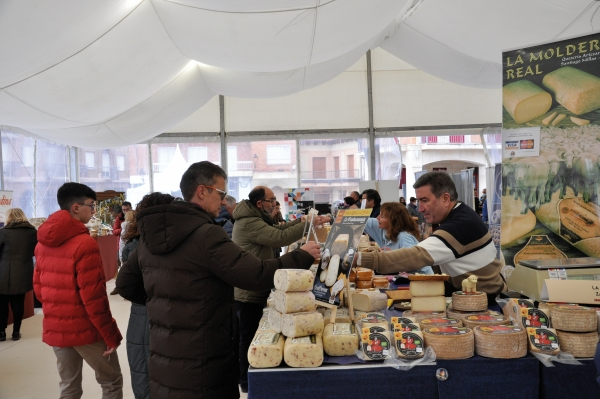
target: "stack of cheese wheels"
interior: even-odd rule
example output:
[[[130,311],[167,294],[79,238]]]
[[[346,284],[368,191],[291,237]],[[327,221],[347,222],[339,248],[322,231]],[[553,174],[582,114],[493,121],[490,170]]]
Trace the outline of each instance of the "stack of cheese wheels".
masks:
[[[386,294],[381,292],[377,289],[370,288],[372,289],[362,290],[356,289],[352,294],[352,298],[353,308],[358,311],[366,312],[370,312],[383,310],[387,308],[387,302],[388,298]]]
[[[461,311],[453,309],[451,306],[447,308],[446,314],[448,318],[451,318],[461,320],[469,316],[486,315],[490,314],[490,311],[486,309],[487,310],[477,311]]]
[[[595,309],[587,307],[575,305],[557,305],[550,308],[552,324],[556,331],[562,350],[569,353],[576,357],[593,357],[595,353],[598,342],[598,321]]]
[[[445,290],[443,281],[412,281],[411,279],[409,289],[411,296],[411,310],[414,314],[420,312],[446,312],[446,301],[444,296]]]
[[[459,320],[450,318],[441,317],[439,318],[430,318],[424,319],[419,322],[421,329],[433,327],[448,326],[463,327],[463,323]]]
[[[507,325],[511,324],[510,320],[508,317],[501,315],[482,315],[468,316],[462,320],[464,325],[472,329],[477,326],[498,325]]]
[[[487,296],[484,292],[479,292],[469,293],[461,291],[457,291],[452,294],[452,307],[454,310],[465,311],[481,311],[486,310],[488,306],[488,301]]]
[[[526,356],[528,347],[527,335],[525,329],[520,326],[502,325],[487,325],[483,326],[478,326],[473,329],[475,338],[475,351],[478,355],[491,358],[511,359]]]
[[[364,355],[364,360],[380,360],[385,359],[391,356],[391,351],[394,344],[393,339],[393,333],[389,331],[389,323],[384,315],[377,313],[369,313],[360,319],[357,324],[361,329],[360,342],[362,351]]]
[[[275,272],[274,283],[275,287],[273,308],[269,313],[269,326],[272,331],[279,332],[286,337],[283,352],[283,357],[286,364],[292,367],[317,367],[323,362],[323,349],[322,336],[324,325],[323,316],[320,312],[316,311],[315,298],[311,291],[314,281],[313,274],[308,270],[286,269],[280,269]]]
[[[373,270],[365,268],[359,268],[361,267],[355,269],[356,275],[356,289],[366,289],[373,288]]]
[[[465,359],[474,356],[474,335],[471,329],[463,327],[442,326],[440,327],[434,327],[423,329],[423,336],[427,347],[432,347],[435,352],[438,359],[446,360],[457,359]]]

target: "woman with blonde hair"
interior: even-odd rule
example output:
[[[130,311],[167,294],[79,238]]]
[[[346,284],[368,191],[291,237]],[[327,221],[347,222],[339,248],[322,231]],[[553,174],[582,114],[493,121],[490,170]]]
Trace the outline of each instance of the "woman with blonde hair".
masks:
[[[388,251],[403,248],[413,247],[418,244],[420,237],[420,232],[418,226],[408,212],[405,206],[400,203],[394,202],[389,202],[381,205],[379,217],[375,218],[369,218],[364,231],[380,246],[382,251]],[[426,266],[414,272],[424,274],[433,274],[432,266]]]
[[[30,224],[24,212],[18,208],[12,208],[6,212],[6,225],[0,231],[0,341],[5,341],[8,316],[8,309],[9,303],[13,313],[13,328],[12,339],[16,341],[21,338],[20,329],[24,313],[25,294],[33,289],[33,262],[34,250],[37,243],[37,232],[34,226]]]

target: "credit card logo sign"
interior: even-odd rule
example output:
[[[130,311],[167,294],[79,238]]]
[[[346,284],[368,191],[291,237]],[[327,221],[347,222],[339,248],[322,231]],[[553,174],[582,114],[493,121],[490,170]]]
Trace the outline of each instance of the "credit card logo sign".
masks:
[[[505,148],[506,150],[510,150],[519,149],[519,142],[517,141],[506,141],[505,144]]]

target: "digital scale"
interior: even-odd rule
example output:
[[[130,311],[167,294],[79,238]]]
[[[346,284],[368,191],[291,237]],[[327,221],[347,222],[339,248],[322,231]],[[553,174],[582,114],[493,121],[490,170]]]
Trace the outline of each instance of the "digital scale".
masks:
[[[600,282],[600,258],[586,257],[583,258],[550,259],[536,260],[521,260],[512,273],[509,278],[507,283],[509,291],[515,291],[539,302],[545,279],[580,280],[595,280]]]

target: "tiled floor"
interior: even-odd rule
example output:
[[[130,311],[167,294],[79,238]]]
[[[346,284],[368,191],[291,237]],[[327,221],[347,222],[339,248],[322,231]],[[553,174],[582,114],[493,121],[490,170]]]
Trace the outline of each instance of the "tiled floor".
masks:
[[[21,330],[22,339],[18,341],[11,341],[12,326],[8,327],[7,332],[8,340],[0,343],[0,399],[44,399],[58,398],[59,394],[58,379],[58,373],[56,369],[56,359],[52,349],[41,341],[43,314],[38,314],[23,321]],[[117,295],[109,296],[111,310],[124,337],[125,337],[129,317],[130,303]],[[83,398],[96,399],[101,397],[101,390],[95,379],[93,370],[84,363],[83,382]],[[125,341],[118,349],[119,358],[124,378],[124,399],[133,399],[129,370],[126,353]],[[108,293],[114,288],[114,280],[107,283]],[[246,399],[248,394],[240,393],[241,398]]]

